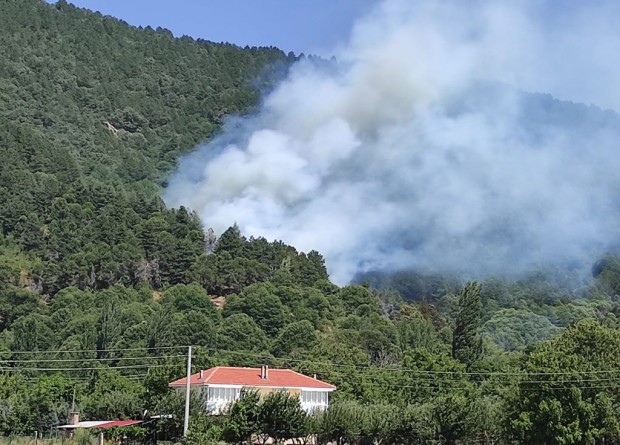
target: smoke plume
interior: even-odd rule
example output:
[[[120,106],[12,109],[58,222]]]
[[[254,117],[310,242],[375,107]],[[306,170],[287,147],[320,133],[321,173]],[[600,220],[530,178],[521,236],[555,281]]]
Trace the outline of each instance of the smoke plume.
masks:
[[[251,117],[231,119],[222,134],[183,159],[164,196],[171,205],[183,205],[199,212],[205,225],[220,233],[236,221],[244,234],[282,240],[304,251],[315,249],[324,255],[333,281],[345,284],[356,272],[409,268],[477,274],[517,272],[543,264],[588,264],[615,243],[620,233],[620,116],[606,109],[620,109],[620,65],[614,61],[620,51],[619,10],[612,2],[519,2],[387,0],[355,25],[350,41],[337,50],[338,64],[319,64],[304,60],[294,66],[286,80],[265,97],[259,111]]]

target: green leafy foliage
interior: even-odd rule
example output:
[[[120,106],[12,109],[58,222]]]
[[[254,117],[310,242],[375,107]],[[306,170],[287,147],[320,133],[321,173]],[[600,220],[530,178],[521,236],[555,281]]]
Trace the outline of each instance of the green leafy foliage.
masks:
[[[620,336],[617,331],[603,327],[593,321],[586,320],[568,329],[559,337],[541,345],[528,357],[525,367],[532,377],[526,377],[519,386],[519,391],[515,396],[513,417],[511,423],[515,436],[530,443],[595,443],[601,440],[611,443],[618,442],[620,430],[611,406],[617,406],[616,379],[610,379],[617,371],[616,365],[620,351]],[[534,384],[538,379],[544,382]]]
[[[228,418],[223,430],[223,437],[227,442],[241,444],[250,442],[253,436],[258,435],[261,430],[261,415],[260,397],[257,391],[248,390],[243,392],[239,400],[234,403],[231,407],[228,414]]]
[[[463,285],[455,276],[412,271],[368,272],[355,284],[339,287],[330,283],[323,257],[317,251],[300,252],[282,242],[244,236],[234,224],[217,239],[189,208],[168,209],[159,196],[180,156],[218,131],[226,114],[252,112],[262,89],[270,88],[297,57],[274,48],[244,48],[173,36],[166,29],[142,29],[60,2],[53,6],[38,0],[2,0],[0,8],[0,160],[0,433],[5,435],[49,431],[66,422],[73,403],[84,419],[138,418],[171,414],[131,433],[136,441],[175,440],[181,437],[184,397],[167,386],[185,373],[186,346],[195,346],[194,369],[222,365],[289,367],[338,386],[327,411],[306,415],[295,397],[276,392],[262,399],[250,391],[220,420],[205,415],[203,393],[192,394],[190,432],[184,443],[245,443],[256,438],[308,442],[312,436],[338,444],[504,443],[561,444],[620,443],[617,378],[620,259],[607,255],[592,267],[592,282],[573,271],[542,270],[514,278],[491,278]]]
[[[270,437],[276,443],[296,438],[305,437],[308,433],[307,427],[308,423],[307,414],[302,410],[298,396],[282,391],[272,391],[262,398],[257,391],[247,390],[242,395],[230,408],[227,420],[223,430],[223,438],[229,442],[238,444],[249,443],[253,440],[260,437],[264,444]]]
[[[523,348],[551,338],[561,330],[548,319],[544,316],[522,309],[515,309],[511,308],[496,311],[491,318],[483,325],[482,329],[485,334],[489,335],[496,344],[507,350],[511,350]]]
[[[306,426],[306,414],[303,410],[300,403],[299,397],[291,394],[285,391],[272,391],[263,398],[259,406],[260,431],[259,433],[271,438],[277,443],[300,437],[304,437],[307,435]]]

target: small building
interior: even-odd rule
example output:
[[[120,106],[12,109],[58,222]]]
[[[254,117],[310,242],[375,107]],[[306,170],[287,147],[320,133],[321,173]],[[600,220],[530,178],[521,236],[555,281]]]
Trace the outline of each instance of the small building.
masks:
[[[79,413],[75,411],[70,413],[69,424],[58,426],[58,429],[65,435],[62,437],[73,437],[74,432],[79,429],[91,429],[99,432],[99,444],[101,445],[104,443],[103,436],[103,430],[105,429],[138,425],[142,423],[142,420],[109,420],[87,421],[80,421]]]
[[[109,420],[87,421],[81,421],[79,412],[75,411],[71,411],[69,418],[69,424],[58,426],[58,429],[71,431],[78,429],[104,429],[116,427],[120,427],[137,425],[142,423],[142,420]]]
[[[191,389],[200,389],[205,399],[207,411],[212,414],[221,414],[226,408],[240,397],[242,388],[256,389],[261,395],[274,391],[281,390],[299,397],[303,409],[307,412],[328,409],[330,393],[337,388],[330,384],[289,369],[269,369],[268,365],[259,368],[223,367],[214,367],[191,375],[190,384]],[[186,388],[187,378],[182,378],[169,383],[170,387],[178,389]]]
[[[88,429],[106,429],[110,428],[119,427],[133,426],[141,424],[143,422],[140,420],[105,420],[101,421],[81,421],[76,424],[72,424],[62,425],[58,426],[58,429],[65,430]]]

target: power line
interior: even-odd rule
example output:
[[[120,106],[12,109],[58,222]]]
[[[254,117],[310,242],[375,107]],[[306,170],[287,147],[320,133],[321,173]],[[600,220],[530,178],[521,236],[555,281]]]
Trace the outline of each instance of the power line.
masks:
[[[15,372],[53,371],[83,371],[98,370],[100,371],[122,369],[140,369],[163,368],[177,366],[173,364],[147,364],[143,365],[133,365],[119,366],[97,367],[85,367],[63,368],[39,368],[35,367],[33,368],[11,367],[0,367],[0,371]]]
[[[106,349],[93,349],[71,350],[48,350],[26,351],[2,351],[13,355],[30,354],[53,354],[76,353],[111,352],[145,351],[157,351],[162,350],[183,349],[187,349],[188,346],[159,346],[157,347],[124,348]]]
[[[494,379],[481,381],[475,381],[467,380],[464,375],[460,377],[443,375],[437,376],[430,376],[426,375],[407,378],[402,381],[400,386],[406,387],[414,383],[413,388],[419,383],[432,383],[436,386],[443,385],[450,385],[457,384],[470,385],[476,383],[487,385],[510,384],[516,384],[523,385],[532,384],[541,385],[545,384],[550,385],[581,384],[585,383],[612,382],[616,382],[620,383],[620,376],[612,378],[584,379],[556,380],[523,380],[519,379],[503,380]],[[366,375],[371,379],[370,383],[377,383],[383,385],[383,381],[377,382],[376,379],[372,382],[373,377],[378,377],[371,372],[361,371],[358,376]],[[348,375],[341,371],[335,371],[336,375],[348,377]],[[366,380],[364,384],[369,383]]]
[[[330,367],[326,372],[338,375],[345,380],[352,376],[348,373],[344,373],[342,367],[357,373],[357,377],[365,375],[370,377],[371,381],[366,380],[362,384],[366,386],[375,386],[384,388],[437,389],[447,386],[454,389],[471,387],[474,382],[497,388],[515,384],[519,385],[519,391],[562,390],[577,389],[602,389],[617,388],[620,383],[620,370],[557,372],[480,372],[420,370],[407,368],[374,367],[371,365],[347,365],[298,359],[274,358],[274,361],[292,362],[315,365],[319,364]],[[520,379],[502,380],[492,379],[475,382],[466,379],[467,377],[502,376],[528,377],[537,376],[565,376],[609,374],[610,373],[617,373],[619,377],[611,378],[556,380],[534,380]],[[392,371],[398,371],[422,374],[396,384],[371,380],[378,375],[372,371],[380,372],[385,370]],[[265,354],[247,353],[240,351],[231,351],[202,347],[200,349],[216,352],[237,354],[264,359]],[[584,385],[584,383],[597,383],[605,382],[610,384],[600,385]],[[532,388],[522,387],[529,385],[538,385],[540,388]],[[570,384],[572,386],[556,386]],[[315,369],[309,365],[308,369]]]
[[[63,380],[71,382],[89,382],[93,380],[93,376],[63,376]],[[120,377],[124,379],[135,380],[142,380],[149,375],[147,374],[134,374],[130,375],[123,375]],[[26,377],[22,380],[30,383],[39,382],[42,377]]]
[[[186,355],[170,355],[168,356],[143,356],[127,357],[105,358],[79,359],[47,359],[43,358],[37,359],[23,359],[25,360],[18,359],[6,360],[0,359],[0,364],[11,363],[17,364],[21,363],[58,362],[100,362],[115,361],[152,360],[157,360],[175,358],[186,357]]]
[[[361,385],[373,387],[404,389],[428,389],[437,390],[468,389],[473,388],[473,382],[466,380],[445,380],[416,379],[403,382],[395,383],[380,381],[364,381]],[[592,385],[577,385],[565,386],[570,381],[496,381],[492,380],[483,382],[485,384],[490,384],[497,389],[500,387],[505,388],[511,384],[528,383],[532,383],[539,388],[527,388],[519,387],[519,391],[534,392],[579,389],[581,390],[596,389],[603,389],[618,388],[618,384]],[[334,372],[341,377],[350,378],[351,376],[338,371]],[[607,380],[589,380],[593,383]],[[620,383],[620,378],[612,380]],[[576,383],[581,383],[584,381],[573,381]],[[543,383],[548,385],[544,387]]]
[[[461,370],[451,371],[418,369],[399,367],[375,366],[368,364],[347,364],[309,359],[296,359],[277,357],[269,357],[269,359],[277,362],[301,364],[303,368],[320,372],[317,368],[326,367],[323,372],[336,372],[335,368],[374,373],[379,373],[385,371],[418,375],[417,381],[428,381],[431,377],[442,376],[444,381],[460,379],[464,377],[523,377],[568,376],[574,379],[560,381],[566,383],[574,383],[608,381],[620,381],[620,369],[541,372],[513,371],[471,371]],[[98,367],[47,368],[24,368],[1,366],[3,364],[42,363],[69,363],[73,362],[88,363],[123,361],[149,361],[182,358],[186,355],[172,355],[158,356],[146,355],[147,356],[111,357],[86,359],[62,358],[44,359],[14,359],[0,360],[0,371],[70,371],[120,369],[145,369],[151,367],[168,367],[174,365],[147,364]],[[11,354],[50,354],[108,352],[116,352],[170,350],[179,350],[188,347],[184,346],[166,346],[162,347],[127,348],[92,350],[15,351]],[[259,358],[263,361],[268,358],[266,353],[254,353],[243,351],[235,351],[200,346],[196,349],[214,353],[240,355],[247,357]],[[548,383],[552,384],[559,381],[545,380],[486,380],[482,383],[532,383],[537,384]],[[577,376],[606,375],[608,378],[590,379],[576,379]],[[610,377],[614,374],[618,374],[618,378]]]
[[[273,361],[279,361],[304,364],[305,365],[325,365],[331,368],[364,369],[370,369],[378,371],[383,371],[437,375],[476,376],[557,376],[564,375],[569,376],[595,374],[612,374],[617,373],[620,377],[620,369],[606,370],[578,371],[538,372],[515,371],[511,372],[497,371],[468,371],[464,370],[454,371],[426,370],[398,367],[381,367],[368,364],[345,364],[330,362],[318,361],[311,359],[294,359],[278,357],[273,357]],[[251,357],[258,357],[264,359],[266,354],[259,354],[242,351],[237,351],[223,350],[215,348],[197,347],[199,349],[217,353],[241,355]]]
[[[475,382],[466,379],[466,372],[461,373],[459,377],[452,372],[446,373],[439,373],[435,376],[428,374],[410,378],[398,383],[393,383],[376,380],[377,374],[371,371],[380,371],[387,368],[372,367],[368,365],[365,369],[353,368],[358,377],[368,376],[371,380],[365,380],[362,385],[386,388],[409,389],[428,389],[432,390],[451,389],[469,389]],[[620,383],[620,377],[611,378],[572,380],[499,380],[493,379],[480,382],[487,387],[505,387],[512,384],[520,385],[519,391],[549,391],[577,389],[581,390],[618,388],[618,384],[611,384],[615,382]],[[101,371],[123,369],[135,369],[170,368],[176,366],[172,364],[145,364],[143,365],[136,365],[101,367],[49,368],[30,368],[0,367],[0,371],[13,372],[35,372]],[[329,369],[329,373],[337,375],[344,380],[352,378],[351,374],[340,369]],[[85,376],[65,377],[70,381],[85,382],[92,380]],[[121,376],[132,380],[143,380],[148,374]],[[38,378],[26,378],[26,381],[35,382]],[[534,385],[539,388],[525,388],[521,386]],[[608,384],[600,385],[593,384],[605,381]],[[247,354],[259,357],[264,358],[264,356],[257,354]],[[327,362],[317,362],[323,365],[331,365]],[[546,375],[556,375],[565,373],[549,373]],[[532,374],[520,374],[523,376],[536,375]],[[419,370],[406,369],[406,371],[417,371]],[[583,383],[593,383],[589,386]],[[392,370],[399,370],[394,368],[388,368]],[[291,360],[301,362],[303,360]]]
[[[345,368],[370,369],[378,371],[387,371],[436,375],[497,376],[540,376],[563,375],[610,374],[616,373],[620,374],[620,369],[608,370],[576,371],[534,372],[515,371],[511,372],[501,371],[468,371],[464,370],[454,371],[426,370],[398,367],[375,366],[368,364],[346,364],[308,359],[296,359],[277,357],[273,357],[273,361],[281,361],[315,366],[322,365],[332,368]],[[151,360],[187,357],[184,355],[150,356],[114,357],[83,359],[32,359],[28,360],[14,359],[0,360],[0,363],[65,362],[136,360]],[[78,350],[17,351],[11,351],[10,354],[53,354],[76,353],[146,351],[187,349],[187,346],[164,346],[158,347]],[[196,349],[216,353],[240,355],[265,359],[268,353],[252,353],[245,351],[235,351],[200,346]]]

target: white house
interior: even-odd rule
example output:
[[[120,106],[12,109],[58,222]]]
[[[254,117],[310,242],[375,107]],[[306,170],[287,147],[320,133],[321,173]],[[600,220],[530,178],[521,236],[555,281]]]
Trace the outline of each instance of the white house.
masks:
[[[266,365],[260,368],[214,367],[191,375],[190,382],[191,389],[202,389],[208,412],[212,414],[220,414],[232,403],[240,397],[242,388],[248,388],[255,389],[262,395],[278,390],[282,390],[300,397],[301,406],[305,411],[324,410],[328,407],[330,394],[337,387],[312,377],[307,376],[289,369],[269,369]],[[186,377],[170,382],[169,386],[173,388],[182,389],[186,387]]]

